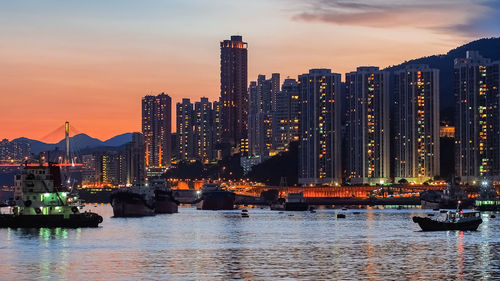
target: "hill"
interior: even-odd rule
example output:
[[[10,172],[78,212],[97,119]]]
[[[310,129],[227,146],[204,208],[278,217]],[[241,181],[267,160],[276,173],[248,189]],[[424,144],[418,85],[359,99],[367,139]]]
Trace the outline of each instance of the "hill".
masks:
[[[132,133],[126,133],[111,138],[105,141],[104,142],[96,138],[93,138],[85,134],[80,134],[70,137],[70,147],[71,151],[81,151],[85,149],[101,147],[120,147],[127,143],[131,141]],[[65,149],[65,139],[63,139],[57,143],[45,143],[40,141],[22,137],[14,140],[13,141],[29,143],[31,147],[31,153],[37,154],[43,151],[54,150],[54,149],[63,150]]]
[[[466,44],[449,51],[447,54],[437,55],[410,60],[398,65],[392,66],[385,69],[392,71],[398,70],[408,65],[415,64],[427,64],[432,68],[436,68],[440,70],[440,106],[443,117],[444,120],[453,119],[453,116],[455,100],[453,90],[453,76],[454,60],[457,58],[463,58],[466,56],[466,52],[472,50],[477,51],[484,57],[489,58],[493,61],[500,60],[500,38],[484,38]]]

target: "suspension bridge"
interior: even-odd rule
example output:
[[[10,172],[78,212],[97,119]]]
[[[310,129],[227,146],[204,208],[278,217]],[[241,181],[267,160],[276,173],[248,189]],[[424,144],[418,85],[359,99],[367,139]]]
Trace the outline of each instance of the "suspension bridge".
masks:
[[[70,126],[70,122],[66,122],[43,137],[38,140],[42,142],[47,142],[52,149],[39,153],[39,159],[31,159],[27,156],[23,159],[13,159],[4,163],[0,163],[0,167],[9,167],[32,166],[47,165],[49,162],[53,165],[64,167],[80,167],[84,164],[78,163],[79,157],[79,146],[72,147],[72,137],[82,133],[74,127]],[[63,150],[64,154],[62,156],[59,149],[62,143],[63,145]],[[50,155],[51,153],[55,154],[55,158]],[[61,140],[58,142],[54,142],[54,140]],[[65,136],[62,140],[59,138]]]

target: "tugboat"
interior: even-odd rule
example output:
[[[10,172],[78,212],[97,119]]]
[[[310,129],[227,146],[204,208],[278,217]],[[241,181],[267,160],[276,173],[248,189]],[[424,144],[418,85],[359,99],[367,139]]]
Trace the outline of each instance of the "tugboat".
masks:
[[[119,191],[114,192],[110,197],[110,200],[113,210],[114,217],[132,217],[155,216],[155,205],[154,194],[153,189],[147,186],[138,185],[129,188],[125,188]]]
[[[464,212],[460,209],[456,211],[448,211],[444,220],[432,219],[427,217],[423,217],[413,216],[413,222],[418,223],[423,231],[439,231],[450,230],[471,231],[475,231],[479,226],[482,222],[482,220],[480,216],[480,212],[475,211],[469,212]]]
[[[80,204],[78,197],[68,192],[61,184],[61,177],[59,167],[49,163],[47,166],[41,164],[38,166],[25,166],[20,175],[16,175],[15,182],[14,200],[10,208],[10,212],[6,214],[0,214],[0,227],[25,228],[64,227],[72,228],[87,227],[97,227],[104,220],[101,216],[95,213],[89,212],[80,213]]]
[[[216,183],[205,183],[201,190],[201,201],[197,205],[197,209],[206,210],[234,210],[235,193],[226,190],[222,188],[220,184]]]

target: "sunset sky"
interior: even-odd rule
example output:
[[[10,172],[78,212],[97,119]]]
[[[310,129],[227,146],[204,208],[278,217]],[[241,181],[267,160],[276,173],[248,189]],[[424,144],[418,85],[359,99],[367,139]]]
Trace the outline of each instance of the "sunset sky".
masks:
[[[219,97],[219,42],[239,33],[248,44],[249,81],[255,80],[258,74],[281,73],[283,79],[289,76],[293,78],[311,68],[326,67],[343,74],[361,65],[372,65],[384,67],[419,57],[442,53],[467,42],[483,37],[500,36],[500,1],[486,0],[424,0],[418,1],[396,0],[387,1],[373,0],[340,1],[336,0],[257,0],[247,1],[225,0],[149,0],[145,1],[109,0],[12,1],[0,0],[0,138],[12,139],[22,136],[39,139],[69,120],[79,131],[103,140],[124,132],[140,131],[141,96],[165,92],[171,96],[174,103],[187,96],[193,101],[205,96],[213,100]]]

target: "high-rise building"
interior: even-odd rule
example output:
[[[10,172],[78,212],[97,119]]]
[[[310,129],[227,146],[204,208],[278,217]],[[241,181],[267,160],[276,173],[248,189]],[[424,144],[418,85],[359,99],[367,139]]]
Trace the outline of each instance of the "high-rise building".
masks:
[[[389,73],[382,71],[377,67],[358,67],[357,71],[346,74],[345,88],[346,86],[346,112],[347,110],[346,126],[347,168],[346,166],[347,178],[351,183],[359,184],[378,183],[383,183],[388,182],[390,175],[390,149],[389,122]]]
[[[200,101],[195,103],[194,116],[194,135],[195,133],[194,145],[195,153],[197,158],[204,163],[207,163],[213,160],[215,155],[214,150],[215,136],[214,131],[216,130],[216,126],[211,102],[209,102],[208,98],[202,97]]]
[[[140,133],[132,133],[132,141],[126,145],[127,176],[126,183],[128,185],[134,185],[143,183],[146,177],[145,172],[145,159],[144,146],[145,148],[144,140],[144,136]]]
[[[144,136],[145,148],[145,164],[148,169],[152,169],[157,168],[162,169],[170,166],[171,158],[171,97],[166,94],[162,93],[160,95],[154,96],[145,96],[142,100],[142,132]]]
[[[181,103],[177,103],[176,110],[176,126],[179,143],[178,144],[178,156],[180,161],[187,161],[194,160],[195,156],[194,141],[194,125],[193,104],[189,101],[191,99],[183,98]]]
[[[221,56],[221,70],[220,74],[221,80],[221,96],[220,100],[221,106],[221,130],[222,128],[221,142],[229,145],[234,148],[239,148],[242,140],[246,142],[247,138],[248,103],[247,82],[247,43],[242,41],[242,36],[231,36],[231,39],[220,42]]]
[[[280,77],[279,73],[273,73],[271,78],[266,80],[265,75],[259,75],[256,83],[253,80],[250,84],[248,92],[249,92],[248,138],[249,150],[249,155],[268,157],[272,148],[272,129],[273,113],[276,108],[276,96],[280,88]]]
[[[431,179],[440,174],[439,123],[439,70],[430,68],[426,65],[413,65],[394,72],[395,86],[394,90],[396,107],[394,123],[395,127],[394,152],[395,162],[394,173],[396,181],[404,179],[410,182],[421,183]]]
[[[341,82],[341,75],[336,73],[332,73],[330,69],[311,69],[308,74],[299,75],[301,105],[300,126],[299,167],[299,183],[304,184],[340,184],[342,179],[341,170],[341,148],[340,144],[341,114],[340,100]]]
[[[491,164],[488,153],[488,139],[490,131],[490,118],[488,114],[487,66],[491,60],[483,58],[478,52],[467,51],[466,58],[455,59],[454,68],[454,90],[456,98],[456,108],[455,161],[456,176],[464,183],[471,183],[489,174],[491,168]]]
[[[487,70],[488,99],[490,123],[490,133],[488,137],[488,149],[491,168],[490,174],[490,178],[497,181],[500,180],[500,61],[496,61],[488,65]]]
[[[276,108],[273,113],[272,132],[272,150],[276,152],[282,151],[286,149],[291,141],[299,141],[300,106],[301,108],[299,85],[295,79],[285,79],[281,90],[276,95]]]

